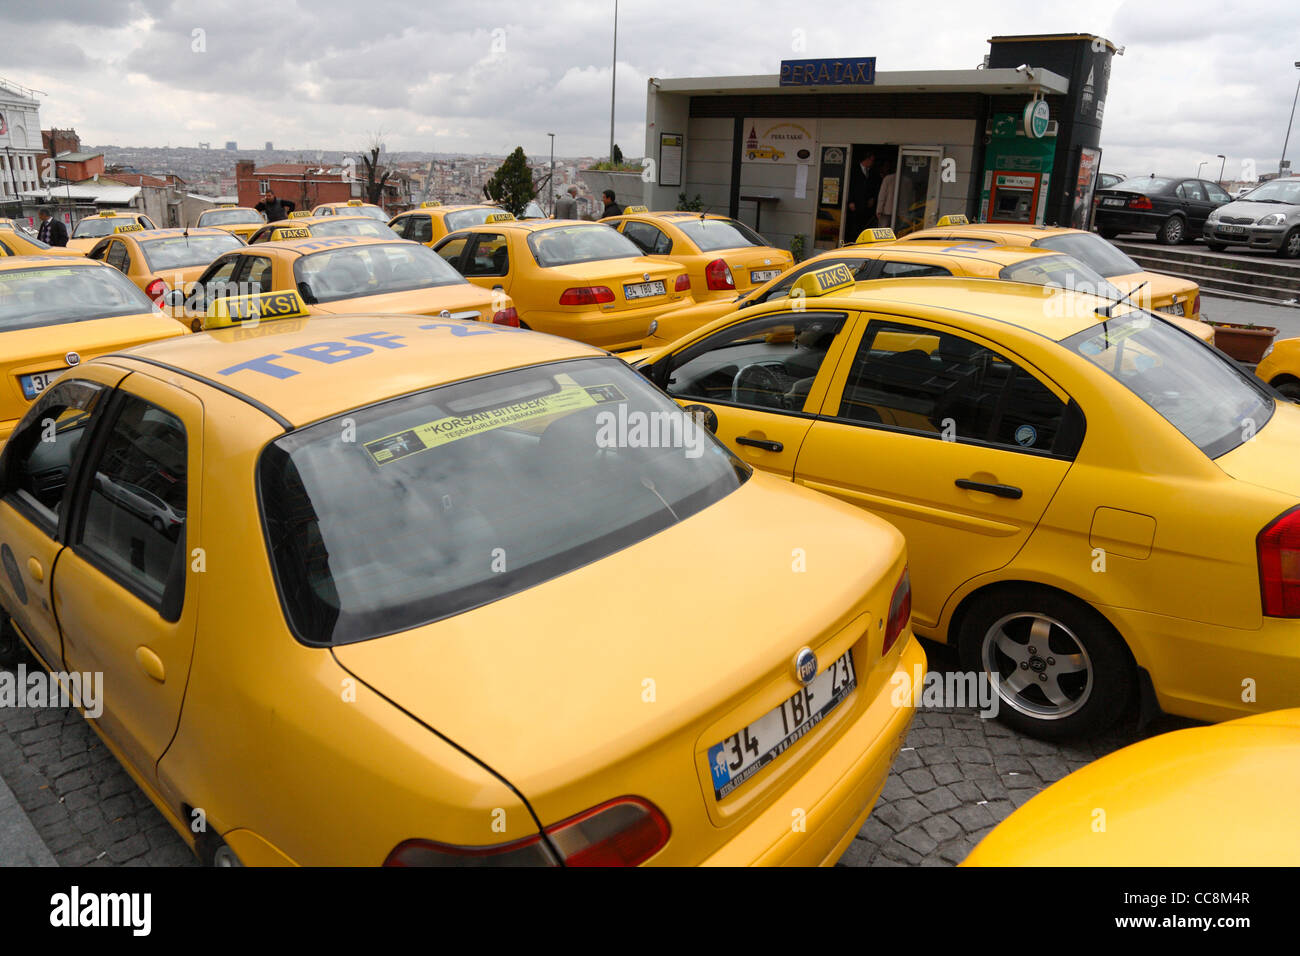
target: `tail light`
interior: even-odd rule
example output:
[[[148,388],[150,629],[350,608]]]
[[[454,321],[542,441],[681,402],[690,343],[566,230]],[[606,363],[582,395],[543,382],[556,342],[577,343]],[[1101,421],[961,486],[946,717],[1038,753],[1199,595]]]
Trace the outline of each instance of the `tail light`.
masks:
[[[1188,316],[1199,315],[1200,296],[1199,291],[1192,294],[1188,308],[1187,313]]]
[[[1300,617],[1300,505],[1284,513],[1263,529],[1256,538],[1263,611],[1264,616],[1291,618]]]
[[[892,594],[884,639],[882,646],[882,656],[888,652],[905,628],[910,618],[911,610],[911,597],[910,574],[905,568]]]
[[[667,820],[654,804],[639,797],[624,796],[607,802],[547,828],[545,833],[560,855],[559,860],[539,834],[508,844],[484,848],[455,846],[424,840],[408,840],[396,846],[383,865],[399,867],[424,866],[557,866],[636,866],[650,858],[666,844],[672,831]]]
[[[674,288],[674,292],[682,292],[689,291],[691,287],[690,279],[688,274],[684,273],[677,277]]]
[[[495,312],[492,319],[492,323],[495,324],[519,328],[519,320],[517,311],[513,306],[503,310]]]
[[[731,272],[725,260],[720,258],[712,261],[705,267],[705,274],[707,289],[716,291],[735,289],[735,283]]]
[[[155,279],[146,286],[145,291],[146,295],[156,304],[168,290],[166,283],[160,279]]]
[[[1128,203],[1128,208],[1139,210],[1151,210],[1153,206],[1149,198],[1143,194],[1130,199]]]
[[[614,301],[614,294],[609,288],[602,286],[594,287],[578,287],[566,289],[560,298],[560,304],[568,306],[608,303]]]

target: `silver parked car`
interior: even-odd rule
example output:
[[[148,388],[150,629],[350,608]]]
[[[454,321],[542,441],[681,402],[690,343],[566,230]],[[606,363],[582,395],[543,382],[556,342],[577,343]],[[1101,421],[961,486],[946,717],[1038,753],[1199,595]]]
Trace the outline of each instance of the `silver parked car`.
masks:
[[[1206,244],[1211,250],[1220,251],[1232,244],[1271,250],[1281,257],[1295,259],[1300,257],[1300,176],[1291,176],[1265,182],[1241,197],[1214,210],[1205,223],[1203,234]]]

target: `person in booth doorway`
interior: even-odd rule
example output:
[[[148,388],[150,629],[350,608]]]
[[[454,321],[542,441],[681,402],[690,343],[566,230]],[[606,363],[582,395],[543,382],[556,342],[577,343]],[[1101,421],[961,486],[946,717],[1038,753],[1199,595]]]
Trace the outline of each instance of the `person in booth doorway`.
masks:
[[[52,218],[49,209],[41,209],[38,214],[41,222],[38,232],[38,239],[52,246],[63,247],[67,245],[68,235],[66,228],[60,220]]]
[[[897,174],[895,169],[887,163],[883,168],[883,175],[876,204],[876,212],[879,227],[893,228],[893,219],[897,188]]]
[[[850,179],[847,226],[844,242],[853,243],[861,231],[877,225],[876,204],[880,189],[882,179],[875,167],[875,154],[868,152],[862,156]]]

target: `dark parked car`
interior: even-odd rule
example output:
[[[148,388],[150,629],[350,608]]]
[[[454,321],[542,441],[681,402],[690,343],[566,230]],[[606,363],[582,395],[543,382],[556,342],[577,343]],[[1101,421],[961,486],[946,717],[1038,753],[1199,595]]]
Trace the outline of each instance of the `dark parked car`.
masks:
[[[1097,189],[1102,190],[1108,189],[1125,180],[1127,177],[1121,174],[1111,173],[1101,173],[1098,178]]]
[[[1108,239],[1125,232],[1154,232],[1161,243],[1173,245],[1192,240],[1201,235],[1206,221],[1211,211],[1229,202],[1231,198],[1217,183],[1195,178],[1153,176],[1132,178],[1098,192],[1095,224],[1102,237]]]

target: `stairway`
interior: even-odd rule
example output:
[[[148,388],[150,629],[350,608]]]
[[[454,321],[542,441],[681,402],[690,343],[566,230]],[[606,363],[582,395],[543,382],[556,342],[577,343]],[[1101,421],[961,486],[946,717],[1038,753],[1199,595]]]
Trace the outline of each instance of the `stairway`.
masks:
[[[1224,297],[1275,305],[1284,304],[1300,306],[1300,261],[1278,259],[1264,254],[1250,255],[1212,252],[1199,245],[1169,246],[1121,240],[1113,243],[1148,271],[1174,275],[1197,282],[1203,291]]]

